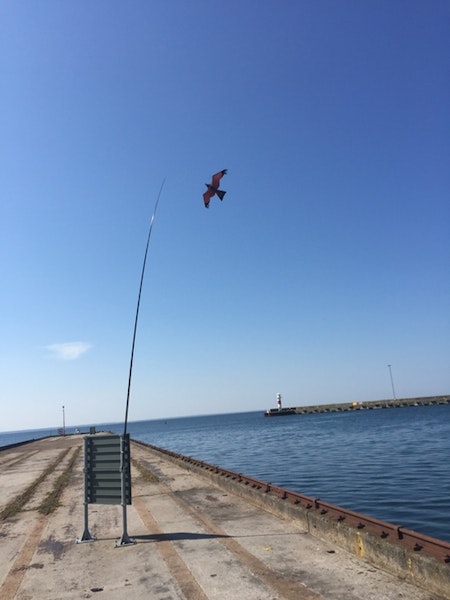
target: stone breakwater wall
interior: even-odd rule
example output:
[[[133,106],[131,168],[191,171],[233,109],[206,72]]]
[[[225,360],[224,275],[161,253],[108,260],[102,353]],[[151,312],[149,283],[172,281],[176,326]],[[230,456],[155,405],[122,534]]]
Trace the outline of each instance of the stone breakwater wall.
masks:
[[[450,404],[450,395],[443,395],[441,396],[419,397],[412,398],[392,399],[343,403],[326,404],[316,405],[290,407],[298,414],[303,414],[350,411],[383,409],[392,408],[400,408],[416,406],[430,406],[446,404]]]

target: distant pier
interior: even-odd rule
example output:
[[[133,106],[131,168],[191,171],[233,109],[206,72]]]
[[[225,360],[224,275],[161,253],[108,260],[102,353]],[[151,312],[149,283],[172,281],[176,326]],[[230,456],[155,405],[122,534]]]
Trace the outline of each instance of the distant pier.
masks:
[[[428,406],[450,404],[450,395],[444,395],[442,396],[418,397],[413,398],[393,399],[343,403],[325,404],[284,408],[280,411],[276,408],[269,409],[263,413],[267,416],[277,416],[286,415],[305,414],[320,413],[341,412],[395,408],[399,408],[415,406]]]

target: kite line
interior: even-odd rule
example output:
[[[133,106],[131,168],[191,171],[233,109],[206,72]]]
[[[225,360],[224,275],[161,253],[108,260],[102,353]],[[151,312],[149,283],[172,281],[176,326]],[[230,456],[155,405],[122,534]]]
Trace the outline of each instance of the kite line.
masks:
[[[155,204],[152,216],[150,222],[146,246],[142,268],[137,304],[134,327],[132,342],[128,384],[125,415],[124,426],[124,437],[127,433],[127,429],[129,405],[131,385],[134,352],[137,328],[141,296],[142,289],[149,246],[153,225],[162,191],[165,183],[165,178],[164,178],[161,185]]]

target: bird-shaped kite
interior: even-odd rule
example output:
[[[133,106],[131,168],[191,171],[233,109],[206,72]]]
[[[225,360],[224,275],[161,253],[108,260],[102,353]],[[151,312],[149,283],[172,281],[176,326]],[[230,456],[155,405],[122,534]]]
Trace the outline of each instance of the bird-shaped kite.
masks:
[[[206,208],[208,208],[211,199],[216,193],[221,201],[222,201],[226,192],[218,189],[219,187],[220,181],[223,175],[227,174],[227,169],[225,169],[213,175],[212,179],[210,184],[205,184],[207,187],[207,191],[203,195],[204,203]]]

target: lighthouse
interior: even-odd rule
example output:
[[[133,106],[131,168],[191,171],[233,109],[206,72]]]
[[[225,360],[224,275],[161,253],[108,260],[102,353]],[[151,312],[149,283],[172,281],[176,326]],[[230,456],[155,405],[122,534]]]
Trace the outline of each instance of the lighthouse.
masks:
[[[279,392],[277,395],[277,406],[278,410],[281,410],[282,406],[281,399],[281,395]]]

